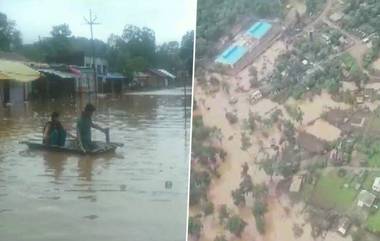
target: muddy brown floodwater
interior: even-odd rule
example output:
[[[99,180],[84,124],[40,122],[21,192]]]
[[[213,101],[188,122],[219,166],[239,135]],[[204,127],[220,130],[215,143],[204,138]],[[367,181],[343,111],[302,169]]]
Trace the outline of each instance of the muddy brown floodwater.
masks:
[[[30,150],[18,142],[30,138],[41,138],[42,124],[48,118],[47,113],[60,109],[63,125],[72,131],[81,106],[87,101],[71,100],[48,102],[32,102],[27,106],[13,106],[11,110],[5,110],[0,107],[0,240],[19,241],[94,241],[98,240],[121,241],[149,241],[153,240],[170,241],[184,241],[186,233],[187,187],[190,105],[191,101],[189,96],[185,100],[182,90],[174,89],[161,92],[151,92],[111,98],[99,99],[92,102],[98,107],[93,121],[111,128],[111,141],[124,143],[124,147],[118,148],[115,153],[95,156],[83,156]],[[94,131],[94,139],[105,140],[104,134]],[[187,118],[185,118],[184,102],[187,101]]]

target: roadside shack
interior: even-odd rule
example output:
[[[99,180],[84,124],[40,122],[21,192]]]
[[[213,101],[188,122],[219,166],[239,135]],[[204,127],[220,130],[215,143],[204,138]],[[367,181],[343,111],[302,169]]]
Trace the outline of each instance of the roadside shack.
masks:
[[[40,78],[40,73],[34,70],[21,62],[17,61],[12,61],[0,59],[0,96],[1,102],[3,106],[11,106],[11,105],[23,103],[29,99],[29,95],[31,91],[31,82],[35,80]]]

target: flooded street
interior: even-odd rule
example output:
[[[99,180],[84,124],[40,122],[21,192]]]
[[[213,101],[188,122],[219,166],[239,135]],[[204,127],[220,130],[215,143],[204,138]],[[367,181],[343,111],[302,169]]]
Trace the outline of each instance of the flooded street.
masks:
[[[125,144],[113,153],[93,156],[85,156],[28,150],[27,146],[18,143],[23,140],[41,138],[43,123],[48,120],[48,114],[55,110],[60,111],[62,124],[74,134],[76,120],[81,108],[87,103],[87,97],[83,101],[77,100],[49,102],[30,102],[27,108],[14,106],[10,111],[0,108],[0,240],[27,241],[79,241],[95,240],[124,241],[148,241],[152,240],[171,241],[184,241],[186,233],[187,187],[189,140],[190,95],[186,97],[187,116],[185,124],[183,89],[174,89],[168,91],[127,95],[119,97],[98,99],[91,102],[98,108],[93,121],[110,128],[111,141]],[[104,133],[93,131],[93,139],[105,141]]]

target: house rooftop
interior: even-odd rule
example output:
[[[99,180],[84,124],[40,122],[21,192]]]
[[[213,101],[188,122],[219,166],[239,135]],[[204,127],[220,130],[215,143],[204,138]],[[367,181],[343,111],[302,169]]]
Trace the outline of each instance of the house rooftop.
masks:
[[[75,78],[75,75],[72,74],[68,72],[58,71],[60,70],[48,69],[38,69],[38,71],[45,74],[49,74],[57,76],[60,78],[65,79],[70,79]]]
[[[335,22],[339,21],[344,17],[344,13],[342,12],[337,12],[331,15],[330,16],[329,18],[333,21]]]
[[[290,184],[289,191],[292,192],[299,192],[301,189],[303,180],[303,176],[301,175],[295,175],[297,176],[293,176],[291,186]]]
[[[157,70],[165,74],[169,77],[175,79],[176,77],[176,76],[164,69],[159,69]]]
[[[379,190],[380,188],[380,177],[377,177],[374,182],[373,185],[373,189]]]
[[[360,202],[367,206],[367,207],[371,207],[373,204],[376,198],[376,196],[375,195],[371,193],[366,190],[362,190],[359,194],[358,198],[359,202]]]
[[[340,221],[339,225],[338,232],[342,234],[343,236],[347,234],[347,232],[350,227],[352,223],[350,219],[347,217],[343,217]]]
[[[174,75],[163,69],[148,69],[147,72],[149,72],[162,78],[168,78],[175,79],[176,77]]]

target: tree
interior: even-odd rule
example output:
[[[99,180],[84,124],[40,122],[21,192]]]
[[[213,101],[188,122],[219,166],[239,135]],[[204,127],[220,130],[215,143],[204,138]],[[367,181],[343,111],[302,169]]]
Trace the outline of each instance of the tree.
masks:
[[[207,200],[204,204],[203,202],[202,208],[203,212],[205,215],[206,216],[210,215],[214,213],[214,204],[212,202],[208,201]]]
[[[241,237],[241,235],[244,229],[247,224],[247,223],[238,216],[236,214],[228,219],[227,226],[228,230],[233,234],[235,234],[237,237]]]
[[[194,236],[198,238],[199,238],[201,231],[203,226],[199,218],[195,217],[189,217],[188,228],[188,230],[189,234]]]
[[[237,1],[225,0],[203,0],[198,2],[197,29],[197,49],[196,53],[198,58],[215,56],[215,42],[222,36],[226,36],[227,38],[231,38],[229,31],[233,25],[241,20],[246,16],[254,15],[260,17],[280,17],[282,13],[281,1],[255,0],[241,0]]]
[[[306,0],[305,2],[307,11],[310,15],[314,14],[316,10],[317,6],[317,2],[316,1],[318,0]]]
[[[254,204],[254,206],[252,210],[253,214],[255,217],[258,216],[263,216],[267,211],[267,206],[265,202],[261,201],[256,201]]]
[[[223,235],[215,237],[214,241],[227,241],[226,237]]]
[[[193,61],[194,41],[194,31],[189,31],[191,32],[187,32],[182,38],[180,50],[180,56],[182,61],[186,67],[185,68],[188,72],[190,76],[192,76],[193,68]]]
[[[144,58],[148,65],[151,65],[155,63],[155,53],[156,49],[155,38],[155,33],[152,29],[145,27],[140,28],[136,26],[130,25],[126,25],[123,31],[121,38],[124,43],[128,49],[132,57],[140,57]]]
[[[53,27],[50,33],[53,38],[68,38],[70,37],[72,33],[70,29],[68,24],[62,24],[54,26]]]
[[[225,222],[225,219],[229,218],[230,215],[226,205],[224,204],[220,206],[219,211],[219,223],[222,224]]]
[[[181,69],[182,65],[182,61],[180,57],[180,47],[178,42],[176,41],[169,41],[171,42],[164,43],[161,45],[157,47],[156,56],[157,62],[157,66],[160,68],[166,69],[170,71],[176,72]]]
[[[264,184],[257,184],[253,186],[253,194],[256,200],[263,200],[267,197],[268,191],[268,189],[266,185]]]
[[[174,74],[179,71],[189,71],[189,62],[192,65],[193,48],[192,41],[193,32],[190,32],[183,36],[181,44],[176,41],[172,41],[156,46],[155,37],[155,33],[152,29],[144,27],[141,28],[133,25],[126,25],[121,36],[115,35],[111,35],[107,41],[109,48],[107,52],[107,59],[110,65],[111,70],[124,73],[126,75],[131,79],[136,72],[144,71],[144,69],[153,67],[166,69]]]
[[[257,86],[258,82],[257,83],[258,79],[258,74],[257,70],[253,65],[252,68],[251,66],[249,70],[250,80],[250,84],[251,88],[253,88]]]
[[[239,188],[237,189],[232,191],[231,194],[235,205],[238,206],[244,206],[245,204],[245,197],[243,191]]]
[[[248,150],[252,145],[251,140],[250,142],[250,137],[244,132],[242,132],[241,135],[241,149],[244,151]]]
[[[265,221],[264,216],[267,211],[267,206],[265,202],[261,200],[256,199],[252,212],[255,218],[257,230],[262,234],[266,233],[265,232]]]
[[[46,38],[41,41],[34,46],[44,53],[44,60],[48,62],[59,63],[73,64],[74,54],[79,56],[81,52],[75,52],[70,42],[71,32],[67,24],[61,24],[53,27],[51,31],[51,37]],[[80,56],[75,58],[81,58]]]
[[[245,175],[242,180],[239,187],[240,187],[240,191],[241,189],[243,193],[245,193],[252,192],[253,188],[253,184],[252,179],[250,175]]]
[[[271,181],[273,178],[274,172],[274,168],[275,160],[272,158],[268,158],[268,159],[263,161],[262,163],[261,161],[261,168],[263,168],[264,172],[269,176],[270,176]]]
[[[263,216],[259,216],[255,218],[256,227],[260,234],[264,234],[265,232],[265,220]]]
[[[0,12],[0,50],[5,51],[12,51],[20,48],[22,44],[20,32],[15,28],[15,24],[16,25],[14,21],[9,20],[5,14]]]

